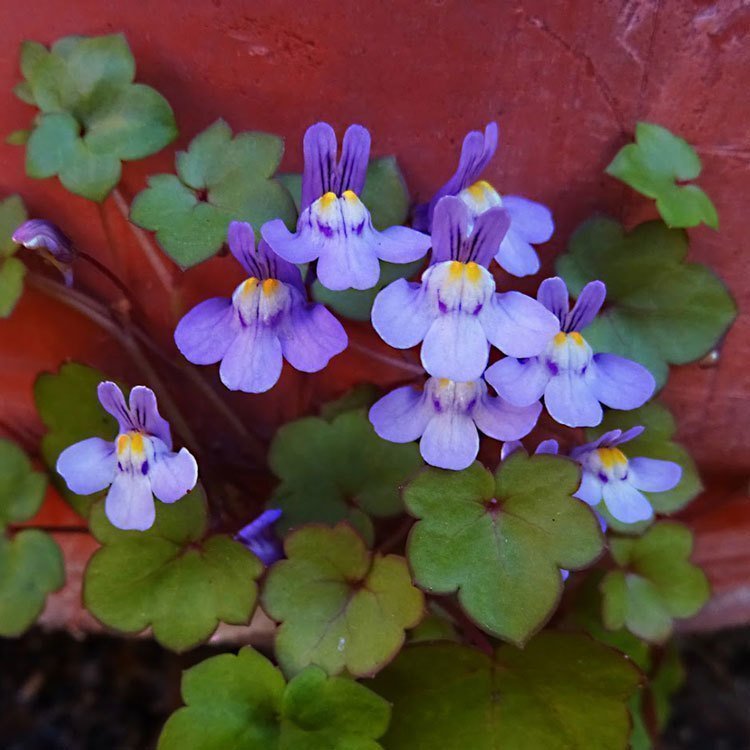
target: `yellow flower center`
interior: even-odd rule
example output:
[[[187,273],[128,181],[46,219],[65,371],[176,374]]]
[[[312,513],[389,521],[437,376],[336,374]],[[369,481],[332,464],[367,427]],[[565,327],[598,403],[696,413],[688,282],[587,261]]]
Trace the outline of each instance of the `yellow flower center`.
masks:
[[[597,453],[602,465],[606,470],[610,470],[617,466],[622,467],[627,465],[627,458],[620,449],[613,447],[609,447],[607,448],[601,448],[597,449]]]

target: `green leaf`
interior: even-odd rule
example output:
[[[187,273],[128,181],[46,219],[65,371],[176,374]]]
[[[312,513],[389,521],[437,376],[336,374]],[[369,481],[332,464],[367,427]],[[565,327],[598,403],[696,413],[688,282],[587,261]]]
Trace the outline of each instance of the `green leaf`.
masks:
[[[23,102],[30,105],[34,105],[35,103],[34,97],[30,85],[25,81],[15,85],[12,90],[16,97]]]
[[[0,536],[0,636],[11,637],[20,635],[34,622],[42,610],[47,594],[62,588],[65,579],[63,559],[59,547],[49,535],[37,529],[25,529],[10,539]]]
[[[26,221],[28,217],[26,209],[23,201],[19,195],[11,195],[0,202],[0,259],[13,255],[18,248],[18,244],[13,241],[12,236],[14,232],[20,225]]]
[[[13,257],[9,257],[4,259],[0,259],[0,319],[9,317],[14,309],[23,292],[23,282],[26,271],[24,264],[17,258]]]
[[[269,449],[269,464],[272,471],[281,481],[269,502],[269,506],[281,508],[283,513],[279,526],[282,532],[310,521],[332,524],[348,519],[368,540],[372,542],[372,525],[366,514],[381,517],[395,516],[403,511],[399,488],[423,465],[416,444],[396,444],[380,439],[369,422],[364,409],[339,414],[331,422],[318,418],[306,418],[281,426]]]
[[[19,129],[12,132],[6,136],[5,142],[9,145],[18,146],[25,145],[29,138],[31,131],[26,129]]]
[[[389,750],[497,750],[626,750],[630,727],[627,701],[639,685],[640,673],[624,656],[582,635],[546,631],[532,640],[523,651],[510,646],[500,647],[492,657],[470,648],[453,644],[418,644],[407,648],[375,680],[372,688],[393,704],[392,722],[382,744]]]
[[[246,646],[236,655],[224,654],[208,659],[183,674],[182,693],[186,705],[170,717],[159,740],[158,750],[225,750],[230,747],[245,750],[382,750],[375,740],[386,732],[390,711],[387,702],[363,686],[346,678],[329,677],[318,667],[309,667],[286,684],[281,672],[252,648]]]
[[[183,267],[192,266],[214,255],[224,243],[229,222],[233,220],[250,221],[257,232],[266,221],[280,216],[289,226],[295,221],[296,214],[291,196],[280,182],[272,177],[283,155],[283,141],[276,136],[258,132],[240,133],[234,136],[226,121],[219,120],[192,140],[186,152],[177,153],[176,161],[178,176],[158,175],[150,178],[148,187],[135,198],[131,211],[131,220],[142,227],[156,232],[156,238],[167,254]]]
[[[150,625],[156,641],[175,651],[184,651],[208,639],[221,621],[237,625],[248,624],[256,606],[257,588],[255,581],[264,570],[260,561],[242,545],[227,536],[217,535],[205,538],[207,519],[205,496],[199,487],[175,504],[156,503],[156,524],[147,532],[116,530],[107,520],[101,503],[91,511],[91,531],[103,545],[92,557],[86,570],[84,584],[84,604],[103,624],[124,632],[138,633]]]
[[[627,184],[640,193],[656,200],[657,207],[666,224],[671,227],[691,227],[703,223],[718,229],[718,217],[715,207],[707,195],[695,185],[680,186],[674,183],[696,179],[701,171],[701,162],[693,148],[683,139],[673,134],[664,127],[640,121],[636,126],[636,143],[624,146],[607,167],[606,172]]]
[[[37,105],[42,113],[28,139],[26,165],[29,176],[43,178],[58,175],[63,185],[72,192],[95,201],[102,201],[120,179],[122,160],[139,159],[159,151],[176,137],[177,131],[172,110],[164,98],[151,87],[133,83],[136,62],[122,33],[98,37],[71,36],[58,40],[49,51],[39,43],[27,42],[21,48],[21,66],[26,86],[16,93],[24,100]]]
[[[618,569],[607,574],[602,581],[604,625],[614,630],[624,627],[637,636],[646,640],[659,643],[667,639],[672,631],[673,619],[690,617],[696,614],[709,598],[710,592],[707,580],[703,572],[689,561],[693,541],[691,532],[684,525],[665,521],[652,527],[640,538],[611,537],[610,550]]]
[[[70,445],[91,437],[113,440],[117,432],[117,423],[100,405],[97,395],[97,386],[108,377],[96,369],[72,362],[62,365],[58,373],[41,373],[34,384],[35,405],[48,432],[42,437],[41,452],[46,464],[53,472],[55,486],[79,515],[87,517],[93,503],[104,497],[106,491],[87,496],[78,495],[68,490],[64,482],[54,471],[59,454]]]
[[[0,528],[30,519],[37,513],[43,501],[47,483],[45,475],[35,471],[25,453],[12,441],[0,438]]]
[[[614,353],[636,360],[650,369],[660,387],[667,381],[668,364],[684,364],[701,358],[712,348],[726,331],[736,315],[736,305],[723,284],[707,266],[685,262],[687,240],[683,231],[669,229],[659,221],[644,223],[627,235],[614,219],[596,218],[583,224],[572,237],[567,254],[558,259],[557,270],[567,283],[573,295],[577,296],[588,281],[600,279],[608,286],[607,303],[604,310],[583,334],[594,350]]]
[[[600,426],[587,430],[587,439],[594,440],[609,430],[618,429],[626,430],[634,426],[642,425],[647,429],[642,435],[627,443],[623,448],[628,457],[644,457],[672,461],[679,464],[683,470],[682,478],[674,489],[664,492],[653,493],[643,492],[657,513],[670,514],[679,510],[700,494],[703,488],[697,469],[688,451],[681,445],[672,441],[676,428],[675,420],[667,408],[657,402],[652,402],[642,407],[628,412],[616,411],[607,412]],[[613,519],[609,527],[621,533],[632,533],[634,524],[623,524]],[[642,533],[644,527],[637,532]]]
[[[348,524],[342,523],[332,529],[321,526],[308,526],[290,534],[285,541],[286,559],[275,564],[270,570],[263,592],[263,607],[269,616],[282,623],[277,633],[275,647],[278,660],[285,672],[295,674],[310,664],[316,664],[332,675],[346,670],[354,676],[372,675],[396,655],[405,640],[404,630],[416,626],[423,614],[424,601],[421,592],[413,586],[405,560],[399,556],[371,554],[361,539]]]
[[[320,409],[320,416],[327,421],[332,421],[341,414],[363,408],[369,408],[378,398],[378,389],[373,385],[369,383],[359,383],[336,400],[324,404]]]
[[[410,533],[407,554],[416,583],[429,593],[448,594],[458,591],[459,603],[473,621],[489,633],[521,645],[545,623],[556,607],[562,584],[560,568],[579,569],[591,563],[601,552],[603,540],[596,518],[586,506],[572,496],[580,484],[579,470],[572,461],[554,456],[525,456],[518,451],[501,464],[495,477],[477,462],[462,473],[431,469],[418,476],[403,492],[408,512],[420,519]]]

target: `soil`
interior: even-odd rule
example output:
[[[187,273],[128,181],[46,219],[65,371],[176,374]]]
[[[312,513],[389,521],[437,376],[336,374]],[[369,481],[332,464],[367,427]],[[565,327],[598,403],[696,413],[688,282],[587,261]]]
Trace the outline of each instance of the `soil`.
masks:
[[[80,641],[61,633],[50,634],[34,629],[21,639],[0,640],[0,749],[5,750],[154,750],[164,719],[180,704],[179,681],[181,671],[223,649],[204,647],[183,655],[173,655],[151,641],[92,636]],[[750,628],[681,638],[678,643],[686,668],[687,680],[674,701],[672,718],[659,750],[750,750]]]

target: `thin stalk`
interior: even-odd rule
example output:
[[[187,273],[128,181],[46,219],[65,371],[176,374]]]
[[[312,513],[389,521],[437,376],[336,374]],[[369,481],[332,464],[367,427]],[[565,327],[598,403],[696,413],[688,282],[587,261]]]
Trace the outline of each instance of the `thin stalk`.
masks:
[[[350,339],[349,346],[352,350],[360,352],[375,360],[403,370],[410,373],[421,376],[425,374],[424,369],[420,366],[406,360],[388,355],[380,352],[374,351],[363,345]]]
[[[111,282],[123,295],[128,302],[132,305],[132,294],[126,285],[106,266],[97,259],[86,252],[76,249],[77,257],[90,265]]]
[[[475,646],[489,656],[493,656],[494,652],[494,648],[491,642],[483,632],[463,611],[451,598],[439,598],[439,604],[444,610],[452,616],[457,625],[461,627],[469,640]]]

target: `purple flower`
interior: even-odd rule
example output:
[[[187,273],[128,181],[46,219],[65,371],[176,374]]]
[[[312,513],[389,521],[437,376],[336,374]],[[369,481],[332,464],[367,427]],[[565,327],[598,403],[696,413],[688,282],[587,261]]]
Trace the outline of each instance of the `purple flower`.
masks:
[[[554,228],[551,212],[543,205],[518,196],[501,196],[489,182],[478,179],[497,149],[499,132],[495,122],[487,124],[484,134],[479,131],[472,131],[465,137],[457,170],[447,183],[441,187],[428,204],[418,206],[415,213],[414,227],[422,231],[431,231],[437,204],[443,196],[457,195],[469,208],[473,217],[498,206],[505,207],[510,217],[510,226],[495,255],[496,262],[507,272],[517,276],[524,276],[537,273],[540,266],[539,259],[533,245],[548,241],[552,235]]]
[[[41,256],[59,270],[63,277],[67,286],[72,286],[73,276],[71,266],[76,257],[71,240],[54,224],[48,221],[39,219],[33,219],[25,222],[14,231],[12,238],[14,242],[26,248],[39,251]]]
[[[405,349],[422,342],[421,353],[422,364],[429,374],[458,381],[474,381],[482,375],[487,366],[490,344],[513,357],[528,357],[541,353],[559,328],[558,320],[538,302],[518,292],[495,293],[495,280],[487,268],[508,227],[508,212],[502,208],[494,208],[473,219],[466,205],[457,197],[445,197],[438,203],[433,227],[431,264],[422,276],[421,283],[411,283],[402,278],[397,280],[377,294],[372,311],[372,324],[383,340],[393,347]]]
[[[235,539],[240,542],[258,557],[267,567],[284,557],[283,547],[281,542],[276,535],[272,526],[281,516],[283,512],[279,509],[269,509],[260,514],[257,518],[243,528],[235,535]]]
[[[644,366],[610,353],[593,354],[592,349],[579,332],[594,320],[605,299],[607,287],[600,281],[592,281],[584,287],[573,309],[569,312],[568,291],[563,279],[556,277],[544,281],[540,286],[537,297],[544,306],[555,314],[560,322],[561,331],[549,339],[545,353],[531,358],[506,357],[487,369],[486,378],[503,398],[520,407],[535,402],[543,395],[547,411],[557,422],[571,427],[599,425],[603,415],[600,403],[615,409],[628,410],[639,407],[651,397],[655,388],[654,378]]]
[[[337,140],[331,125],[321,122],[309,127],[304,136],[304,165],[300,214],[295,235],[290,232],[279,218],[269,222],[260,229],[263,237],[277,254],[293,263],[307,263],[317,259],[317,277],[324,286],[332,290],[372,288],[377,283],[380,272],[379,259],[393,263],[408,263],[421,258],[430,247],[430,238],[426,235],[403,226],[395,226],[380,232],[374,229],[369,212],[359,197],[365,183],[370,147],[370,133],[360,125],[351,125],[345,133],[340,161],[336,164]]]
[[[230,250],[250,276],[236,288],[231,298],[213,298],[199,304],[184,316],[175,330],[175,343],[184,356],[195,364],[213,364],[220,361],[220,377],[226,388],[252,393],[266,392],[278,381],[282,368],[282,357],[295,368],[304,372],[315,372],[324,368],[331,358],[345,349],[348,342],[345,330],[336,318],[321,304],[308,303],[299,269],[274,254],[262,239],[256,249],[252,226],[243,222],[232,222],[229,227],[228,240]]]
[[[556,455],[559,453],[559,445],[557,440],[553,439],[547,439],[539,443],[534,451],[534,455],[543,455],[541,454]],[[528,454],[522,443],[518,439],[504,443],[501,449],[501,461],[506,460],[509,456],[518,451]]]
[[[476,458],[479,447],[478,430],[500,441],[515,440],[528,434],[536,424],[541,408],[539,403],[520,408],[512,406],[499,397],[490,396],[485,382],[481,379],[470,382],[456,382],[432,377],[427,380],[421,392],[410,386],[399,388],[386,395],[370,408],[369,418],[377,434],[384,439],[398,443],[406,443],[420,438],[420,452],[427,463],[441,468],[457,470],[467,468]]]
[[[618,447],[641,434],[645,429],[638,425],[624,432],[619,429],[608,432],[595,441],[577,448],[571,452],[571,457],[580,463],[583,468],[581,485],[575,496],[592,506],[599,504],[602,500],[613,517],[624,523],[633,523],[651,518],[653,514],[652,506],[643,492],[661,492],[673,489],[680,481],[683,469],[675,462],[642,457],[628,459]]]
[[[98,396],[102,407],[118,421],[119,433],[114,441],[107,441],[97,437],[86,439],[67,448],[59,455],[56,468],[72,492],[85,495],[110,487],[105,504],[106,515],[114,526],[127,530],[146,530],[152,526],[155,518],[154,494],[163,503],[173,503],[193,489],[197,481],[198,469],[194,457],[185,448],[173,453],[169,424],[160,416],[154,392],[145,386],[136,386],[131,390],[128,407],[119,386],[109,381],[98,384]]]

